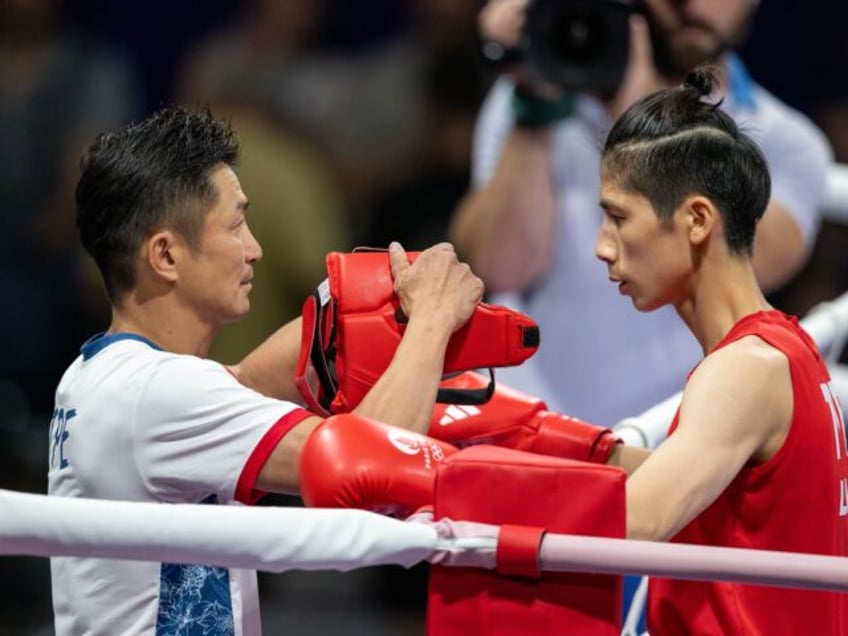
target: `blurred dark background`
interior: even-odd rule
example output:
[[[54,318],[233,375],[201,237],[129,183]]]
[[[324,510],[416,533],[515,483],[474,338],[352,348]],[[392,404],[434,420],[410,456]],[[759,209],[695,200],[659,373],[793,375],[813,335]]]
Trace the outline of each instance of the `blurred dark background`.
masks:
[[[244,323],[223,332],[211,355],[225,362],[235,360],[277,326],[295,316],[305,295],[323,278],[323,254],[359,245],[384,246],[393,238],[416,250],[443,239],[448,218],[468,186],[471,138],[475,116],[492,76],[479,64],[476,41],[477,0],[207,0],[203,2],[80,0],[0,0],[0,293],[8,305],[0,316],[6,340],[0,351],[0,488],[45,492],[47,433],[55,384],[85,338],[108,325],[108,312],[96,274],[76,244],[72,195],[80,152],[97,132],[139,118],[168,103],[210,104],[215,113],[233,119],[245,149],[239,176],[252,201],[251,223],[267,255],[257,269],[252,315]],[[837,160],[848,163],[848,4],[842,0],[810,0],[801,11],[795,2],[764,1],[742,55],[754,78],[785,101],[807,113],[829,135]],[[349,573],[261,575],[265,634],[423,634],[425,571],[385,568]],[[0,634],[52,634],[48,562],[29,558],[0,558]],[[830,220],[823,225],[814,254],[802,275],[771,299],[782,309],[802,316],[814,305],[848,289],[848,225]],[[273,498],[269,504],[299,505],[294,498]]]

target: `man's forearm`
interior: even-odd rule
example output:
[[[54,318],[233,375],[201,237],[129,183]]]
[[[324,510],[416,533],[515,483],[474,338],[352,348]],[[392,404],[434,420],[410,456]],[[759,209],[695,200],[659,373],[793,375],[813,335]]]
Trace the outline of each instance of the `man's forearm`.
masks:
[[[444,364],[444,355],[451,333],[428,319],[416,321],[411,320],[390,365],[359,405],[353,410],[356,414],[425,434],[428,429]]]
[[[233,369],[241,383],[267,396],[299,403],[302,403],[302,399],[294,384],[294,376],[301,343],[301,318],[298,317],[277,330],[255,349],[251,352],[237,365]]]
[[[489,291],[521,290],[534,283],[547,269],[553,249],[557,211],[551,178],[551,132],[547,130],[532,130],[516,129],[509,136],[493,179],[469,195],[458,209],[450,230],[451,238],[460,253],[469,260],[475,272],[484,279]]]
[[[758,281],[764,292],[769,293],[776,291],[794,278],[806,261],[811,249],[805,243],[799,227],[789,212],[781,205],[772,200],[757,227],[752,262]]]

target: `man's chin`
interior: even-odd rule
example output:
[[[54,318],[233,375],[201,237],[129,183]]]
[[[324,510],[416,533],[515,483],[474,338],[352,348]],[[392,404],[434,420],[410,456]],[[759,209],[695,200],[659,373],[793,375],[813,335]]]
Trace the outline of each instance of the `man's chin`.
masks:
[[[715,36],[705,31],[693,29],[691,35],[679,35],[676,39],[672,36],[672,40],[669,44],[658,37],[653,40],[654,52],[654,61],[658,69],[664,76],[675,79],[683,77],[689,71],[697,66],[706,62],[716,62],[728,48],[716,40]]]
[[[687,72],[701,64],[708,62],[714,62],[718,59],[722,52],[718,47],[714,46],[707,47],[695,44],[687,45],[681,47],[675,57],[678,66],[683,72]]]
[[[694,68],[706,62],[714,62],[718,59],[720,52],[713,48],[707,49],[697,46],[683,46],[671,53],[665,61],[663,71],[666,76],[680,77],[681,78]]]
[[[237,323],[245,319],[249,315],[249,311],[250,307],[249,301],[245,301],[244,306],[239,308],[239,310],[234,312],[228,316],[226,318],[223,322],[224,325],[228,325]]]

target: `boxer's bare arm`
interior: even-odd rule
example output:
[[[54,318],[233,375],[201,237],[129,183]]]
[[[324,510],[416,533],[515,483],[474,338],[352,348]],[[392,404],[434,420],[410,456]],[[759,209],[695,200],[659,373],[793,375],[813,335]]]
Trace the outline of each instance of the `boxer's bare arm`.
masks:
[[[652,450],[644,448],[627,446],[624,444],[616,444],[613,448],[607,461],[607,465],[616,466],[623,469],[629,475],[636,471],[641,465],[651,454]]]
[[[740,340],[708,356],[692,375],[684,391],[678,427],[633,473],[627,480],[627,537],[648,540],[665,540],[673,536],[714,501],[747,463],[760,463],[769,459],[780,447],[789,429],[792,413],[792,384],[786,357],[754,336]]]

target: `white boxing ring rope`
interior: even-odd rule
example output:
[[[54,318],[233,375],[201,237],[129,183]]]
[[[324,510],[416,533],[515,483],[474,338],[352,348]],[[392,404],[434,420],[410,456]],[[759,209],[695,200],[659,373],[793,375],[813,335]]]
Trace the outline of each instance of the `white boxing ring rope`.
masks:
[[[401,521],[359,510],[223,506],[129,502],[57,497],[0,490],[0,554],[9,555],[92,557],[202,564],[278,572],[295,569],[312,570],[346,570],[377,565],[395,564],[407,567],[426,560],[450,566],[495,568],[498,526],[452,521]],[[653,575],[694,580],[721,580],[773,586],[840,591],[848,591],[848,558],[819,555],[579,536],[548,533],[539,548],[539,564],[542,571]]]
[[[610,574],[642,574],[692,580],[712,581],[716,580],[784,587],[840,591],[848,591],[848,558],[831,556],[721,547],[555,534],[548,534],[542,542],[540,550],[540,566],[543,571],[577,572],[590,572]]]
[[[425,559],[435,548],[438,536],[432,527],[405,522],[360,510],[313,510],[296,508],[231,506],[130,502],[49,496],[0,490],[0,555],[59,556],[93,557],[212,565],[277,572],[293,569],[312,570],[348,570],[374,565],[394,564],[409,567]]]

